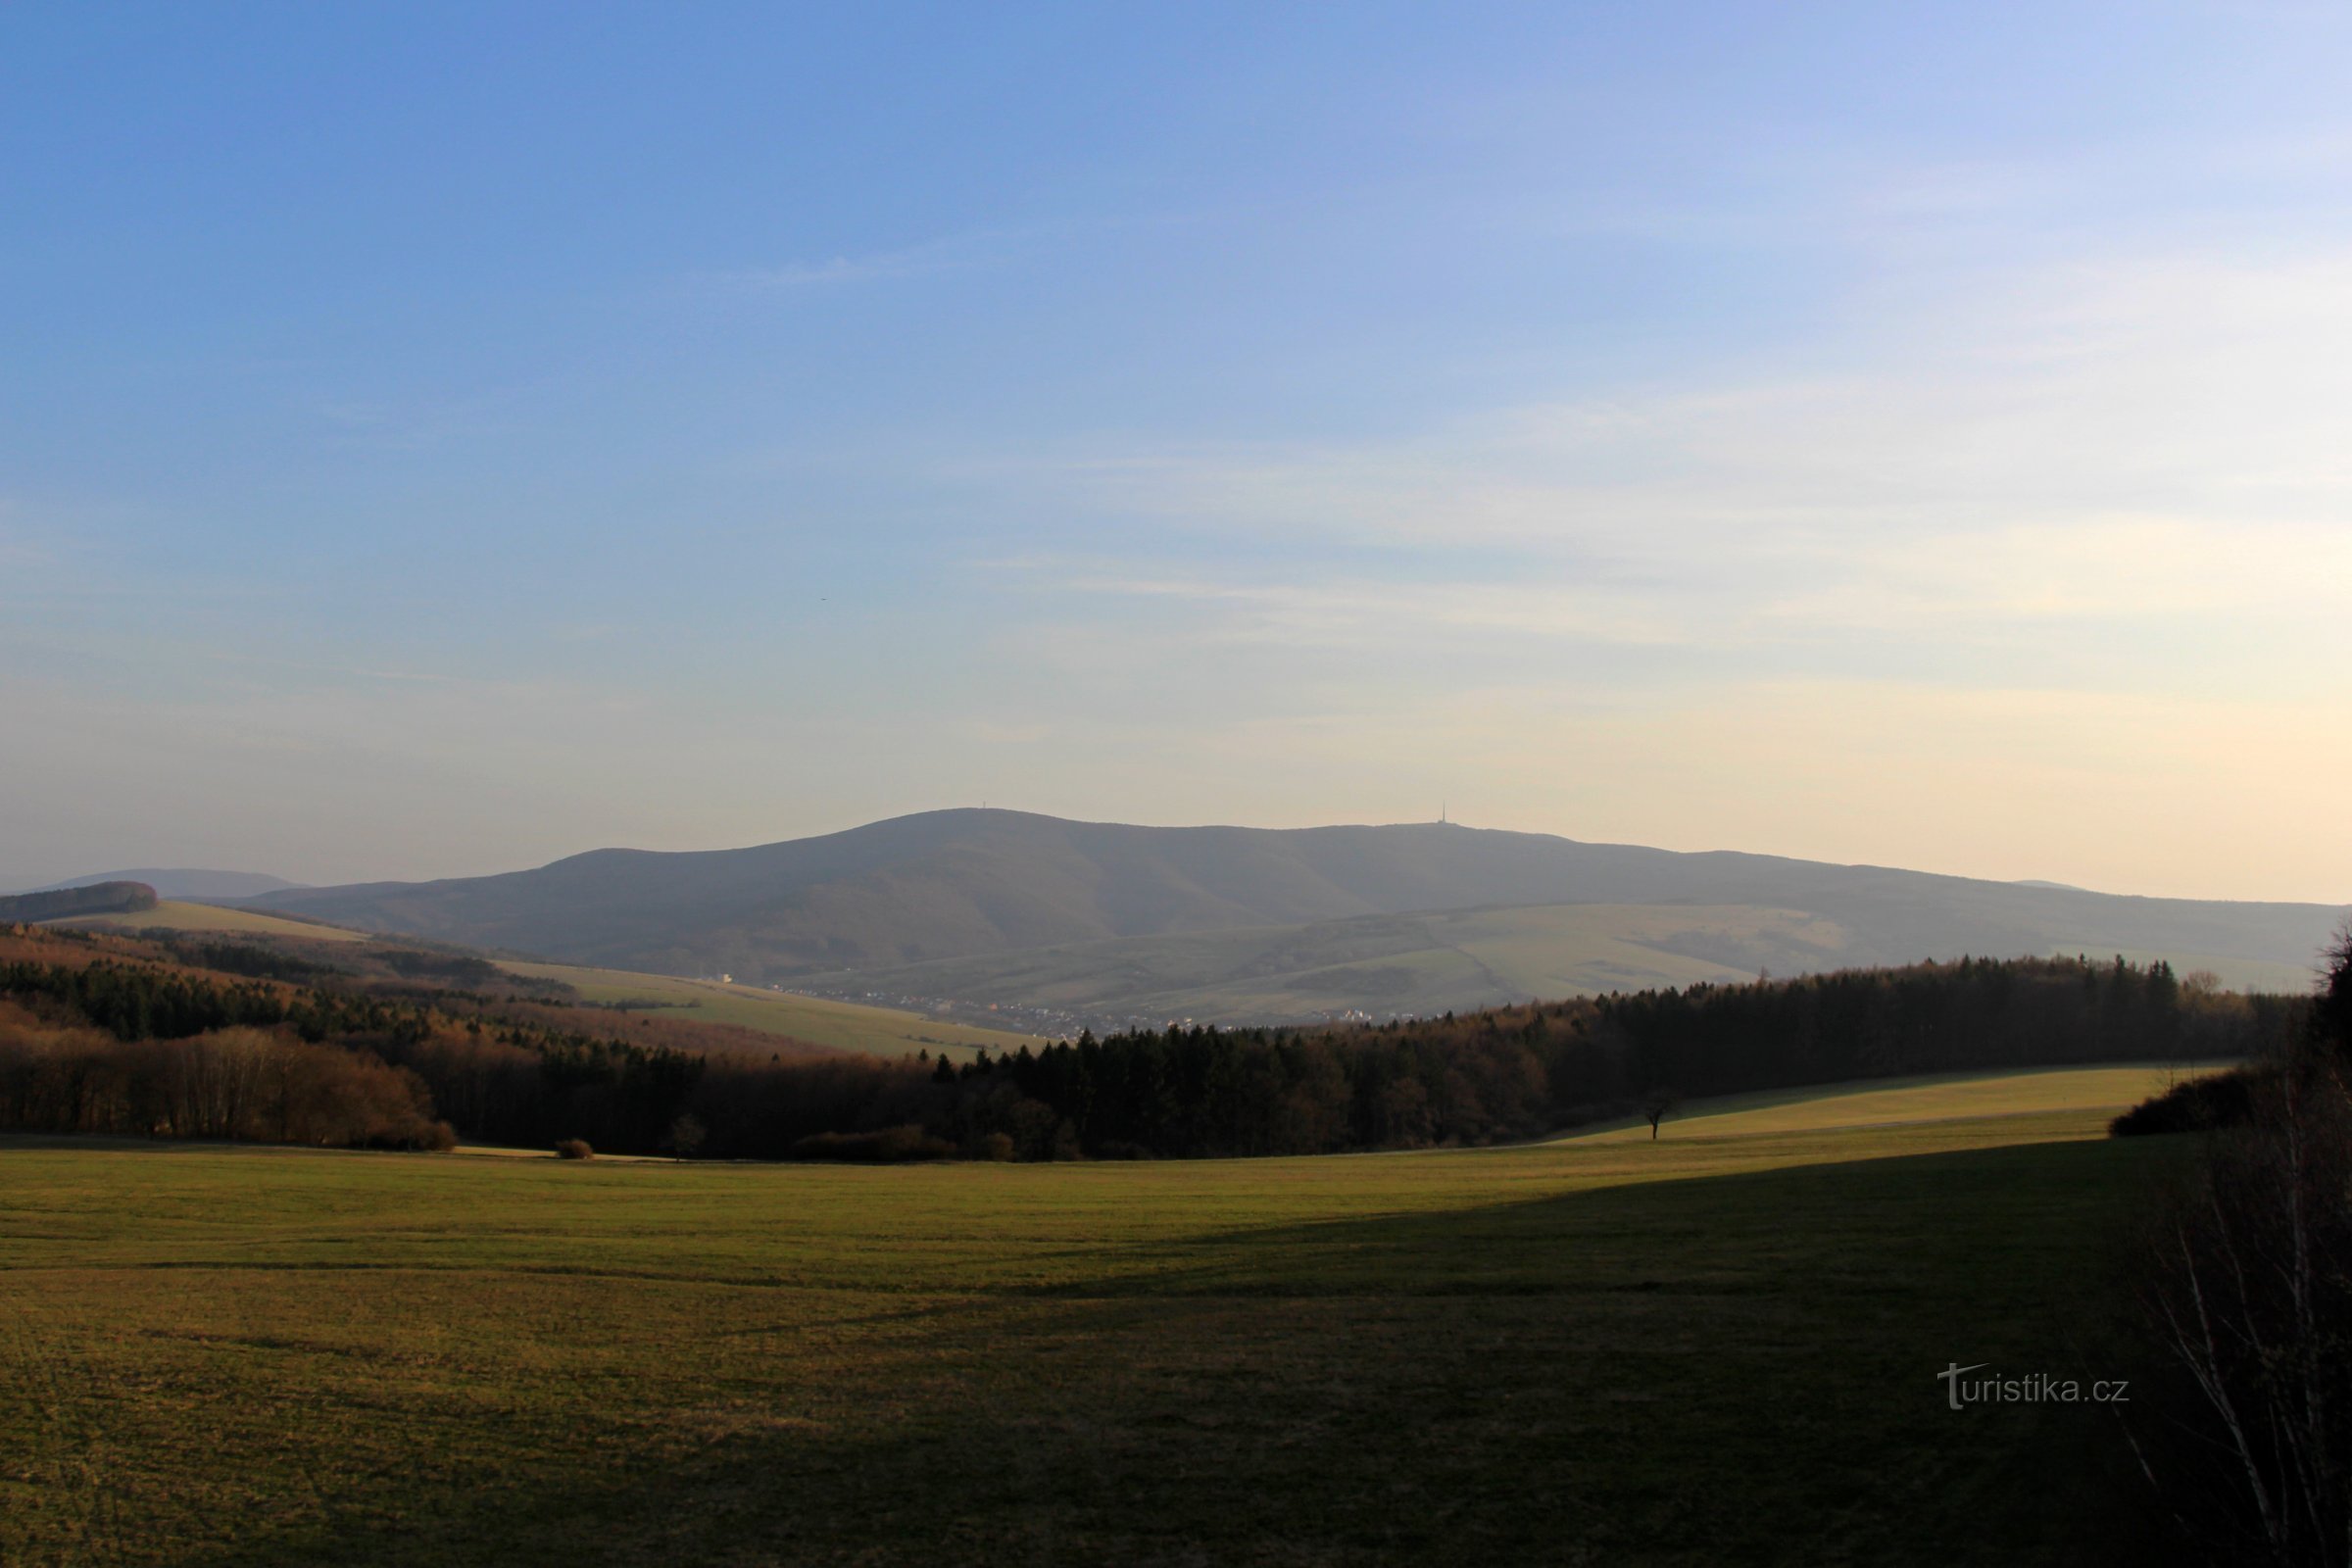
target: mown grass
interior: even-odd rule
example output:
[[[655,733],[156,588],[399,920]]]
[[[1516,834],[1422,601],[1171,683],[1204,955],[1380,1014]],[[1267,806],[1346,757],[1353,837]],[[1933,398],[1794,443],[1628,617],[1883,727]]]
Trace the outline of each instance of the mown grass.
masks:
[[[1945,1408],[1935,1374],[1951,1361],[2092,1377],[2104,1240],[2167,1149],[2097,1141],[2098,1116],[2070,1112],[1833,1131],[1279,1161],[873,1169],[577,1164],[422,1156],[17,1145],[0,1150],[0,1560],[14,1563],[752,1563],[1997,1562],[2073,1560],[2096,1509],[2055,1486],[2106,1433],[2073,1411]]]
[[[961,1024],[903,1010],[710,981],[559,964],[509,961],[501,965],[516,974],[567,983],[587,1002],[598,1004],[649,1003],[658,1004],[655,1015],[699,1022],[730,1024],[804,1040],[860,1054],[896,1056],[925,1050],[965,1060],[979,1048],[1001,1053],[1041,1044],[1039,1037]]]

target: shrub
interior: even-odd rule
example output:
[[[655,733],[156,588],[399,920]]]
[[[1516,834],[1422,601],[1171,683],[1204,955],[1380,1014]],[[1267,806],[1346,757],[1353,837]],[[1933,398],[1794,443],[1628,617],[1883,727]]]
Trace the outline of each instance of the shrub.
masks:
[[[2109,1125],[2110,1136],[2127,1137],[2208,1130],[2243,1124],[2250,1116],[2253,1075],[2244,1067],[2219,1074],[2186,1080],[2117,1116]]]
[[[556,1145],[556,1152],[561,1158],[568,1160],[587,1160],[594,1157],[594,1152],[589,1143],[581,1139],[574,1138],[561,1141]]]

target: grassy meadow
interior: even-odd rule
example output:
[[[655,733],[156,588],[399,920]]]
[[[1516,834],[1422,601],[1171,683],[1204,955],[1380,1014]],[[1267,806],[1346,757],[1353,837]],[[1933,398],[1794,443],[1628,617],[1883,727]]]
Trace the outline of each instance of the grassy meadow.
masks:
[[[1764,1133],[1814,1132],[1934,1120],[2042,1114],[2060,1111],[2096,1111],[2111,1116],[2192,1076],[2229,1063],[2191,1064],[2150,1062],[2081,1067],[2033,1068],[1987,1073],[1928,1075],[1695,1100],[1673,1110],[1660,1135],[1679,1139],[1736,1137]],[[1625,1121],[1567,1133],[1561,1142],[1649,1138],[1647,1121],[1631,1117]]]
[[[59,928],[103,930],[123,933],[162,930],[176,933],[233,936],[267,936],[302,941],[359,943],[373,940],[369,933],[230,906],[165,900],[149,909],[72,918],[49,922]]]
[[[654,1014],[690,1021],[727,1024],[782,1035],[859,1054],[898,1056],[927,1050],[962,1059],[981,1048],[1003,1053],[1040,1044],[1036,1036],[966,1025],[912,1012],[768,990],[760,987],[561,964],[504,961],[501,966],[519,975],[564,982],[589,1004],[649,1004]]]
[[[1946,1408],[1935,1374],[1953,1361],[2087,1378],[2118,1374],[2096,1351],[2106,1237],[2170,1152],[2164,1141],[2103,1142],[2100,1110],[2045,1108],[1950,1120],[1951,1099],[1916,1091],[1905,1121],[1665,1135],[1495,1150],[1254,1161],[871,1168],[596,1163],[209,1148],[0,1143],[0,1560],[13,1564],[922,1563],[1884,1562],[2068,1561],[2098,1510],[2047,1479],[2112,1432],[2066,1408]]]

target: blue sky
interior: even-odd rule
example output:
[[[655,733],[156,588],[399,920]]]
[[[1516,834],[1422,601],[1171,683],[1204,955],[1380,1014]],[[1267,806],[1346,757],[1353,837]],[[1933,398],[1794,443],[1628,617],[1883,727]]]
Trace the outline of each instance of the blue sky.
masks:
[[[1433,816],[1686,848],[1729,847],[2162,893],[2346,900],[2352,384],[2352,14],[2325,6],[503,7],[13,7],[0,14],[0,872],[29,879],[132,864],[227,864],[315,880],[503,870],[603,844],[713,848],[978,801],[1106,819],[1291,824]]]

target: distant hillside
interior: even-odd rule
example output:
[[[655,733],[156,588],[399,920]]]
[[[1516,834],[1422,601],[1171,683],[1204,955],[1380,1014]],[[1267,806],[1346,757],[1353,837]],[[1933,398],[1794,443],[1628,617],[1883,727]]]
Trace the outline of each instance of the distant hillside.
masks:
[[[278,937],[305,941],[346,944],[368,940],[365,934],[300,917],[266,913],[228,906],[169,900],[151,901],[131,908],[63,917],[76,927],[122,931],[165,931],[245,937]]]
[[[501,965],[509,974],[561,984],[587,1004],[610,1008],[616,1014],[672,1018],[783,1035],[852,1054],[896,1057],[921,1051],[966,1059],[979,1048],[1004,1054],[1044,1044],[1041,1038],[1004,1029],[970,1025],[903,1010],[708,980],[512,960]]]
[[[1582,905],[1526,906],[1370,916],[1306,924],[1118,939],[811,977],[795,983],[822,993],[954,999],[975,1004],[1047,1008],[1098,1031],[1183,1019],[1225,1024],[1322,1021],[1355,1010],[1378,1018],[1479,1008],[1504,1002],[1755,978],[1760,968],[1792,975],[1837,964],[1853,939],[1845,928],[1798,912],[1740,906]]]
[[[2153,900],[1723,852],[1687,854],[1440,824],[1274,830],[1224,827],[1161,828],[1075,822],[1012,811],[964,809],[897,818],[842,833],[741,850],[688,853],[601,850],[525,872],[417,884],[389,883],[270,893],[251,906],[575,962],[684,974],[729,972],[752,982],[788,982],[1056,948],[1509,906],[1707,906],[1745,913],[1684,919],[1680,933],[1644,916],[1601,944],[1676,959],[1651,975],[1625,969],[1622,985],[1693,979],[1690,959],[1730,971],[1901,962],[1973,954],[2125,953],[2304,973],[2343,911],[2327,906]],[[1269,960],[1245,940],[1226,970],[1197,964],[1162,987],[1150,972],[1135,977],[1158,1005],[1207,987],[1231,987]],[[1343,976],[1316,995],[1369,1010],[1389,1010],[1377,971],[1362,986]],[[1313,937],[1418,951],[1476,945],[1380,937],[1370,928]],[[1529,993],[1500,972],[1462,995],[1494,1002]],[[1564,949],[1520,966],[1539,976],[1583,960]],[[1590,945],[1592,922],[1553,917]],[[1527,929],[1508,939],[1540,944],[1567,939]]]
[[[140,882],[152,887],[159,898],[167,900],[239,900],[303,886],[269,874],[237,871],[184,868],[149,868],[101,873],[45,885],[40,891],[55,891],[118,881]]]
[[[25,923],[154,909],[159,902],[154,887],[134,881],[113,881],[72,889],[0,897],[0,921]]]
[[[1309,1022],[1361,1012],[1375,1018],[1476,1009],[1510,1002],[1753,980],[1761,971],[1786,977],[1902,960],[1864,932],[1801,911],[1736,906],[1575,905],[1498,907],[1115,940],[811,977],[795,983],[819,993],[860,997],[951,999],[970,1004],[1046,1009],[1061,1027],[1123,1028],[1186,1019],[1218,1024]],[[2079,941],[2020,950],[2020,956],[2087,950],[2143,962],[2164,956],[2181,973],[2208,968],[2231,988],[2298,992],[2311,984],[2310,964],[2268,961],[2178,949],[2157,953]]]

